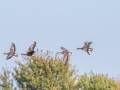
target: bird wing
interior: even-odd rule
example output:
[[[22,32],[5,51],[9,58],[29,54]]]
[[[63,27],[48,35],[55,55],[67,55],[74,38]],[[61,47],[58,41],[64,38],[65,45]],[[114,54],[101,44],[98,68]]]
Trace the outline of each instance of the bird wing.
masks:
[[[28,52],[34,51],[35,45],[36,47],[36,42],[35,42],[29,47]]]
[[[65,53],[63,59],[64,65],[66,65],[68,61],[69,54]]]
[[[10,52],[15,52],[16,48],[15,49],[15,44],[13,42],[10,48]]]
[[[9,59],[14,55],[9,54],[6,59],[8,60]]]
[[[62,47],[60,48],[64,51],[65,51],[69,52],[68,51],[66,48]]]
[[[88,46],[88,42],[84,42],[84,47],[87,47]]]
[[[90,44],[92,44],[92,42],[87,42],[88,47],[90,47]]]
[[[92,44],[92,42],[88,42],[88,44]]]
[[[90,55],[88,51],[85,51],[89,54],[87,55]]]

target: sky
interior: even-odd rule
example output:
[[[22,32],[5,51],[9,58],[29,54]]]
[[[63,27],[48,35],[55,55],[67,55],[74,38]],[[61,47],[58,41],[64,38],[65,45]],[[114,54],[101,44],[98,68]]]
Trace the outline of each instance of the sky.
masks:
[[[19,54],[24,53],[28,50],[28,48],[35,40],[37,43],[35,50],[38,48],[40,50],[46,51],[47,50],[51,51],[54,54],[59,51],[61,51],[60,47],[64,47],[73,53],[74,54],[70,57],[70,61],[69,61],[72,65],[76,65],[76,69],[79,71],[79,74],[84,74],[85,72],[89,73],[91,70],[95,73],[100,74],[107,74],[111,77],[115,77],[119,75],[120,75],[120,19],[120,0],[18,0],[0,0],[0,43],[1,41],[0,50],[0,72],[2,72],[2,67],[12,67],[16,66],[15,61],[21,60],[22,62],[22,56]],[[19,57],[18,58],[14,57],[8,60],[6,60],[6,55],[3,55],[4,52],[9,52],[12,41],[16,46],[16,51],[19,55]],[[81,50],[76,50],[76,48],[81,47],[83,46],[85,41],[91,41],[94,43],[90,45],[94,50],[92,53],[91,51],[89,56],[86,52],[85,52]]]

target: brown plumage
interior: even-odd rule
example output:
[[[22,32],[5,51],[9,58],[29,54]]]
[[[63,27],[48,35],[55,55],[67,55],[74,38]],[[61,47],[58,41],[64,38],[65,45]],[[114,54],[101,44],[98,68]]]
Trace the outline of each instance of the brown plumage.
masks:
[[[13,56],[18,57],[18,54],[16,52],[15,54],[16,48],[14,43],[13,42],[10,48],[10,52],[9,53],[2,53],[5,55],[6,54],[7,56],[6,60],[7,58],[7,60],[11,58]]]
[[[36,42],[34,42],[29,48],[26,54],[22,54],[20,55],[31,56],[35,56],[35,54],[33,53],[35,53],[34,49],[36,45]]]
[[[64,65],[66,65],[69,59],[69,56],[73,55],[72,54],[72,52],[70,52],[66,49],[63,47],[60,48],[64,51],[55,53],[58,54],[63,54],[64,55],[63,58]]]
[[[90,49],[90,44],[92,44],[92,42],[84,42],[84,46],[81,48],[77,48],[78,51],[80,49],[86,51],[90,56],[89,51],[91,51],[92,53],[93,49],[91,47]]]

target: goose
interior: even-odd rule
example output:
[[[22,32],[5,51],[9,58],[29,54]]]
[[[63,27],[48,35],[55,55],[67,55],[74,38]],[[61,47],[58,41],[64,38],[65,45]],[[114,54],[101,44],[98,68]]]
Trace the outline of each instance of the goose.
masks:
[[[25,54],[21,53],[21,55],[30,56],[35,56],[35,54],[33,53],[35,53],[34,49],[36,45],[36,42],[34,42],[28,49],[27,53]]]
[[[84,46],[81,48],[77,48],[78,51],[80,49],[85,51],[89,54],[87,55],[91,55],[89,53],[90,50],[92,53],[93,49],[91,47],[90,49],[90,44],[92,44],[92,42],[84,42]]]
[[[72,56],[72,52],[70,52],[66,49],[63,47],[59,47],[64,51],[55,53],[58,54],[63,54],[64,55],[63,59],[64,65],[66,65],[68,61],[70,55],[71,56]]]
[[[8,53],[4,53],[2,54],[7,55],[6,59],[8,60],[9,59],[13,56],[18,57],[18,55],[19,54],[15,53],[16,49],[15,44],[13,42],[10,48],[10,52]]]

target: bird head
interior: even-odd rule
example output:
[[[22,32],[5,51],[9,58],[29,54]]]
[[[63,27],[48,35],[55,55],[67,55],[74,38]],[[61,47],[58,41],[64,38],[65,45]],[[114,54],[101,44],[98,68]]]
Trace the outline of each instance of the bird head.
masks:
[[[7,53],[3,53],[3,55],[9,54]]]

